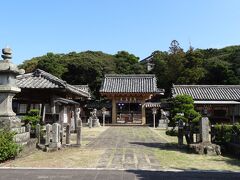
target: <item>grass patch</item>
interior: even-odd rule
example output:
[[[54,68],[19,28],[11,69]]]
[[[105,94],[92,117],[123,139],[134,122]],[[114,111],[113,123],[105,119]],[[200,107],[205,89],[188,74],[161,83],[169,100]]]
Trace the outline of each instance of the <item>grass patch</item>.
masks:
[[[228,157],[222,156],[212,156],[193,154],[189,153],[186,148],[180,149],[177,146],[178,140],[176,136],[170,136],[166,135],[165,130],[155,129],[154,130],[159,136],[165,140],[166,140],[170,143],[166,143],[165,147],[159,148],[155,148],[154,150],[154,154],[157,159],[161,162],[161,166],[166,169],[174,169],[195,170],[217,170],[236,171],[240,171],[240,161],[236,159]],[[184,143],[186,146],[186,142],[184,137]]]
[[[175,169],[202,170],[219,170],[236,171],[240,171],[240,164],[239,160],[226,157],[222,156],[210,156],[194,154],[190,154],[185,151],[166,149],[155,149],[154,153],[156,157],[161,163],[162,167],[167,169],[171,168]]]
[[[67,168],[80,167],[87,168],[92,167],[96,167],[97,162],[103,152],[103,150],[89,150],[78,148],[67,148],[62,150],[49,153],[40,151],[38,151],[24,158],[19,158],[13,161],[5,162],[7,163],[2,164],[2,166],[13,167],[41,167],[62,168]]]
[[[95,128],[91,128],[83,127],[82,130],[83,139],[82,142],[82,146],[79,148],[65,148],[61,150],[53,152],[44,152],[39,150],[34,152],[30,155],[26,157],[22,158],[18,158],[14,160],[6,162],[7,163],[0,164],[1,167],[40,167],[61,168],[72,168],[76,167],[87,168],[92,168],[97,166],[97,163],[101,156],[104,152],[104,150],[98,149],[89,149],[85,146],[96,138],[103,132],[107,129],[109,128],[107,127]],[[72,134],[71,137],[71,141],[73,144],[76,143],[76,134]]]

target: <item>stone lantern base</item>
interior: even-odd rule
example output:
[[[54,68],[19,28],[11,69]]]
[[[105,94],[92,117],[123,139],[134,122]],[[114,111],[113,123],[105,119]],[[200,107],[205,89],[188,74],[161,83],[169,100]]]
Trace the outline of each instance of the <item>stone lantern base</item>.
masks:
[[[5,130],[8,131],[15,132],[14,138],[15,142],[21,145],[25,145],[29,142],[30,138],[30,132],[26,132],[25,127],[21,127],[21,121],[18,117],[14,116],[12,117],[0,117],[0,127]]]
[[[18,117],[14,116],[12,117],[0,117],[0,126],[1,128],[6,130],[9,131],[13,129],[14,128],[22,127],[21,126],[21,121]]]

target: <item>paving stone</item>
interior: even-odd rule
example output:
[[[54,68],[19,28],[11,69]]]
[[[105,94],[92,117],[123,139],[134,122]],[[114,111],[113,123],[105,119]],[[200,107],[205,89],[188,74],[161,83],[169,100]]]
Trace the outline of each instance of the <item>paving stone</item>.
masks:
[[[104,153],[101,157],[98,163],[97,168],[114,168],[137,169],[135,168],[142,169],[150,169],[153,167],[160,167],[160,162],[156,158],[153,153],[154,148],[158,148],[159,144],[166,141],[156,136],[149,128],[145,127],[111,127],[101,134],[102,135],[97,138],[91,143],[88,146],[88,148],[101,149],[105,149]],[[149,152],[146,155],[145,151]]]

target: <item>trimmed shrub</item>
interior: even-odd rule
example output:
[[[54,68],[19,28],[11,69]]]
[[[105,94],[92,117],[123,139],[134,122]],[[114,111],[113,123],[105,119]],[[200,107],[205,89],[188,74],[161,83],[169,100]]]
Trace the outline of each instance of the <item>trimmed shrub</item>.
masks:
[[[214,140],[218,143],[222,143],[222,144],[233,141],[238,141],[240,144],[240,137],[239,139],[240,133],[240,126],[239,124],[233,125],[220,125],[218,124],[214,126],[215,136],[216,139]]]
[[[169,130],[167,130],[166,133],[166,135],[173,136],[178,136],[178,131],[173,129]]]
[[[0,162],[7,161],[5,160],[11,159],[17,156],[18,153],[20,149],[20,146],[14,142],[14,134],[16,133],[11,132],[7,132],[3,130],[0,130]]]
[[[29,124],[31,124],[31,128],[34,130],[36,129],[36,125],[40,122],[41,116],[39,116],[39,110],[37,109],[31,109],[26,116],[24,116],[22,120],[23,120],[25,124],[31,123]]]
[[[194,102],[192,97],[188,95],[177,95],[176,97],[172,99],[172,106],[171,113],[172,117],[171,122],[172,120],[171,125],[173,125],[175,126],[178,121],[181,120],[184,122],[186,122],[191,123],[189,122],[195,123],[197,124],[201,118],[201,114],[196,111],[195,112],[194,106]],[[183,115],[180,115],[181,114]]]

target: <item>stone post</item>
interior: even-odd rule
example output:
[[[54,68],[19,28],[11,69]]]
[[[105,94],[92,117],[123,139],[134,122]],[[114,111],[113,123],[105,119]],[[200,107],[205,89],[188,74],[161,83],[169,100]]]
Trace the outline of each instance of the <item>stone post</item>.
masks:
[[[36,135],[38,144],[40,144],[41,136],[41,128],[40,124],[37,124],[36,127]]]
[[[105,126],[105,122],[106,110],[108,110],[104,107],[100,110],[102,111],[103,119],[103,126]]]
[[[82,121],[83,120],[79,119],[77,121],[77,146],[81,146],[82,140]]]
[[[146,123],[146,115],[144,103],[145,103],[145,99],[144,98],[141,100],[141,104],[142,116],[142,124],[145,125]]]
[[[26,132],[29,132],[30,134],[31,130],[31,126],[29,122],[26,126]]]
[[[77,143],[75,143],[79,146],[81,146],[81,139],[82,141],[81,132],[81,126],[77,126]]]
[[[116,108],[117,110],[116,105],[116,101],[115,97],[113,97],[112,102],[112,124],[116,124],[117,122],[117,115],[116,110],[117,112]]]
[[[155,128],[156,127],[155,122],[156,124],[156,118],[157,108],[152,108],[153,120],[153,127]]]
[[[49,145],[50,143],[51,127],[50,123],[49,125],[48,123],[46,126],[46,136],[45,145]]]
[[[60,131],[59,133],[60,128],[60,124],[56,123],[55,122],[52,126],[52,142],[49,147],[52,148],[56,148],[54,149],[58,148],[57,149],[61,147],[60,141],[59,136],[60,138]]]
[[[214,143],[216,139],[216,134],[214,125],[211,125],[211,142]]]
[[[178,145],[181,146],[183,145],[183,121],[181,120],[179,120],[178,125]]]
[[[89,128],[92,128],[92,122],[93,124],[92,119],[91,117],[87,120],[89,120]]]
[[[200,121],[200,129],[201,141],[204,142],[209,142],[209,121],[208,117],[202,117],[202,119]]]
[[[70,145],[70,134],[71,136],[70,131],[70,126],[71,125],[67,124],[66,129],[66,145]]]

